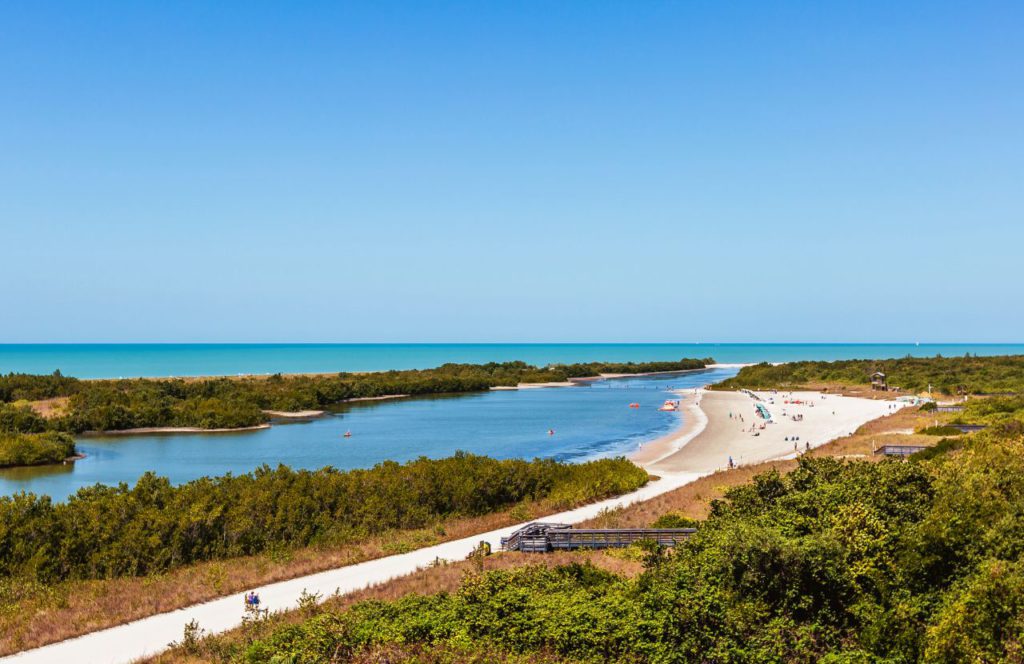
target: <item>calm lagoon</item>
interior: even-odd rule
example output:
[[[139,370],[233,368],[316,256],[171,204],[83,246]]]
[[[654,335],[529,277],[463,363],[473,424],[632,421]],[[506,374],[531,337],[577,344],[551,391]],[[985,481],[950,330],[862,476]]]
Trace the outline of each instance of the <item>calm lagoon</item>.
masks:
[[[151,470],[179,484],[199,477],[248,472],[262,465],[286,464],[294,468],[315,469],[328,466],[344,469],[370,467],[384,460],[406,461],[420,456],[445,457],[459,450],[501,458],[549,457],[564,460],[581,460],[600,456],[624,454],[680,425],[680,415],[656,410],[677,389],[693,388],[735,375],[736,369],[719,369],[683,374],[603,380],[577,387],[494,391],[464,395],[353,403],[323,418],[302,422],[276,424],[268,429],[238,433],[141,435],[79,438],[79,449],[88,456],[70,465],[0,470],[0,495],[29,490],[62,500],[85,485],[133,483],[144,473]],[[629,409],[630,402],[639,402],[640,409]]]

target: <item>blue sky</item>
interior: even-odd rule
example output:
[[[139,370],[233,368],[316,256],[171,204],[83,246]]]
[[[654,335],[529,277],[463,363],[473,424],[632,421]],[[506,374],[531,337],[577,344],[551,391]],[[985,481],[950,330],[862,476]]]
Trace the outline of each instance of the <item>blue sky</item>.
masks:
[[[4,2],[0,16],[0,342],[101,341],[1020,341],[1024,190],[1024,4],[979,2],[723,3],[713,2],[181,3]]]

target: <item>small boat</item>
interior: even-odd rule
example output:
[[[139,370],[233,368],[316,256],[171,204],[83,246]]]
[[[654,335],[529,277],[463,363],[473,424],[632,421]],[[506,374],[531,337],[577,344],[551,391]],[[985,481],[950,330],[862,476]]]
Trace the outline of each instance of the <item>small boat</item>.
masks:
[[[348,438],[352,437],[352,435],[351,431],[346,431],[343,436],[343,437]]]
[[[662,411],[670,412],[677,411],[679,406],[679,401],[670,400],[666,400],[662,406],[657,410]]]

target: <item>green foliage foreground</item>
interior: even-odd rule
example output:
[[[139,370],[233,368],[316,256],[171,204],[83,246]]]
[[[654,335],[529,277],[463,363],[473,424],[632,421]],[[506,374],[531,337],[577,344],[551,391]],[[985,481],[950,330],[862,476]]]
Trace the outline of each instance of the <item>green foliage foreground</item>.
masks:
[[[249,662],[343,662],[391,644],[418,651],[516,653],[587,662],[975,662],[1022,661],[1024,631],[1024,440],[1019,436],[981,434],[962,450],[925,461],[843,462],[831,459],[806,459],[787,477],[771,472],[730,491],[693,538],[669,556],[657,558],[637,580],[626,580],[583,564],[551,569],[531,567],[469,576],[457,593],[409,597],[393,602],[364,602],[345,612],[328,612],[297,625],[278,628],[269,636],[225,655]]]
[[[251,474],[200,479],[177,487],[149,472],[134,487],[97,485],[82,489],[64,503],[53,503],[49,497],[23,493],[0,498],[0,577],[47,582],[153,574],[197,562],[311,545],[349,542],[392,530],[423,528],[450,517],[481,515],[507,508],[526,500],[545,500],[554,507],[566,507],[636,489],[647,482],[647,473],[624,459],[607,459],[572,465],[548,460],[501,460],[461,453],[443,460],[420,459],[404,464],[385,462],[366,470],[294,471],[284,466],[261,468]]]

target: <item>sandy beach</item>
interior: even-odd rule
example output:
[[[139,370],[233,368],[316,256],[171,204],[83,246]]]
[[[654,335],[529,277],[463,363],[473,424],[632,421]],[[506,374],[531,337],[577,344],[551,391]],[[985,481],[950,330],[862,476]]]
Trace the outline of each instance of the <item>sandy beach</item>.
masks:
[[[891,407],[900,408],[902,404],[886,400],[874,400],[810,392],[755,392],[772,417],[767,422],[756,413],[754,397],[744,392],[702,391],[695,394],[689,391],[680,394],[684,426],[672,434],[646,444],[631,456],[632,460],[655,474],[686,473],[706,473],[727,468],[730,456],[736,465],[744,465],[791,456],[853,432],[865,422],[892,413]]]

